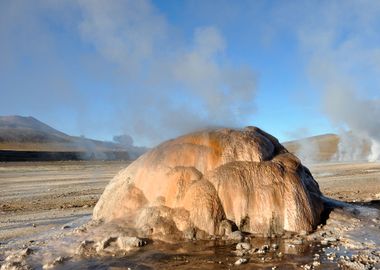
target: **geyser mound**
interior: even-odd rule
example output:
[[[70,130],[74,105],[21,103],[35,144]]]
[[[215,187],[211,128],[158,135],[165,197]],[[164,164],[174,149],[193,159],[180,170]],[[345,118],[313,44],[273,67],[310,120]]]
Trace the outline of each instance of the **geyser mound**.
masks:
[[[193,133],[163,143],[142,156],[125,169],[119,172],[106,188],[95,208],[93,218],[127,226],[132,227],[142,234],[152,237],[174,236],[203,238],[208,235],[228,235],[235,230],[262,235],[281,234],[287,231],[295,232],[310,231],[319,224],[323,206],[323,197],[316,182],[307,168],[302,165],[297,157],[287,151],[274,137],[255,127],[247,127],[241,130],[229,129],[211,130]]]

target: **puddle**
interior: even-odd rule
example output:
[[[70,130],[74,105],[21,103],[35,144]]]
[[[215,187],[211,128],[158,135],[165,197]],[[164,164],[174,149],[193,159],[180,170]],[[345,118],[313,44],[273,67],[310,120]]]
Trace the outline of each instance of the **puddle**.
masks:
[[[254,238],[251,242],[252,247],[261,247],[265,244],[271,246],[274,244],[278,245],[278,249],[272,249],[265,254],[255,254],[242,256],[248,260],[248,262],[239,266],[234,265],[235,261],[240,258],[233,253],[237,243],[222,241],[196,241],[171,244],[156,241],[134,252],[122,257],[107,257],[76,260],[69,261],[58,269],[160,269],[229,269],[233,267],[239,269],[272,269],[275,265],[281,269],[299,269],[300,265],[312,262],[315,253],[322,253],[322,246],[309,243],[298,245],[293,245],[282,239]],[[324,269],[335,269],[336,265],[324,259],[324,255],[321,255],[321,262]]]

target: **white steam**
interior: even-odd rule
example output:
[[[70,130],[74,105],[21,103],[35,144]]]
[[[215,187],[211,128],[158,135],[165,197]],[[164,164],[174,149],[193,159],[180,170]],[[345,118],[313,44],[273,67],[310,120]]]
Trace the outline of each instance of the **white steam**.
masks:
[[[227,45],[222,35],[217,28],[209,26],[201,27],[194,29],[192,40],[185,44],[180,35],[149,1],[112,1],[110,6],[103,1],[79,1],[83,17],[80,23],[80,32],[84,41],[92,44],[103,58],[115,65],[115,69],[123,78],[120,82],[121,92],[116,94],[117,98],[126,99],[126,110],[122,111],[123,117],[118,119],[127,119],[126,129],[129,134],[144,136],[151,141],[158,141],[171,136],[212,125],[218,126],[222,125],[235,126],[241,123],[244,115],[249,116],[253,111],[253,102],[255,91],[255,77],[251,68],[235,67],[228,61],[225,50]]]
[[[378,41],[380,35],[379,20],[380,3],[375,1],[346,1],[342,3],[334,1],[327,1],[317,7],[304,18],[297,31],[300,43],[309,68],[309,74],[312,80],[321,92],[322,110],[330,119],[335,126],[344,130],[337,155],[338,160],[352,160],[365,159],[373,161],[379,159],[380,129],[380,100],[379,96],[380,70],[380,49]],[[306,4],[306,9],[311,7]]]
[[[239,126],[252,115],[254,109],[255,87],[255,74],[250,67],[230,62],[227,52],[228,45],[219,28],[204,24],[188,30],[176,28],[152,2],[147,0],[121,0],[103,1],[99,0],[67,1],[38,1],[28,2],[15,0],[0,3],[0,48],[5,58],[0,62],[0,79],[3,90],[0,105],[5,111],[9,104],[15,104],[11,109],[26,114],[30,111],[48,115],[53,111],[69,111],[66,115],[76,115],[85,130],[112,129],[114,133],[119,132],[129,134],[141,144],[152,144],[185,132],[210,126]],[[65,55],[69,50],[75,53]]]

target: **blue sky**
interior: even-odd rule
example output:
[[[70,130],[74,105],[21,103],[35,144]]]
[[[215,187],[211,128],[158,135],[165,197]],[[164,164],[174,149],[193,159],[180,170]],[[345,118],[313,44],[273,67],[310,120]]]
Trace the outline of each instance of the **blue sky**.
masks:
[[[151,145],[186,132],[211,126],[258,126],[274,135],[282,141],[326,133],[335,133],[342,129],[366,129],[363,119],[376,117],[379,110],[380,46],[380,5],[375,1],[179,1],[170,0],[149,1],[76,1],[1,1],[0,9],[0,115],[31,115],[66,133],[111,141],[113,135],[125,133],[132,135],[137,145]],[[350,107],[361,111],[361,104],[372,104],[362,111],[360,121],[352,120]],[[368,128],[368,134],[374,133]]]

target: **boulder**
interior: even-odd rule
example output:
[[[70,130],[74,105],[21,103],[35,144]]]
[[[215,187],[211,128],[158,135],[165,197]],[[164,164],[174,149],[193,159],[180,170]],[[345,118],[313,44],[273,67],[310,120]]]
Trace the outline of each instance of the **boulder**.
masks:
[[[228,224],[242,232],[266,235],[282,233],[286,231],[296,232],[311,231],[319,224],[323,205],[323,198],[318,185],[307,168],[302,165],[299,159],[284,148],[277,139],[256,127],[247,127],[243,129],[220,129],[203,131],[189,134],[163,143],[145,154],[117,174],[106,188],[94,210],[93,219],[108,222],[117,222],[150,232],[154,237],[155,231],[159,234],[175,234],[197,230],[197,235],[219,235],[232,232],[223,228]],[[130,220],[135,220],[133,225]]]

